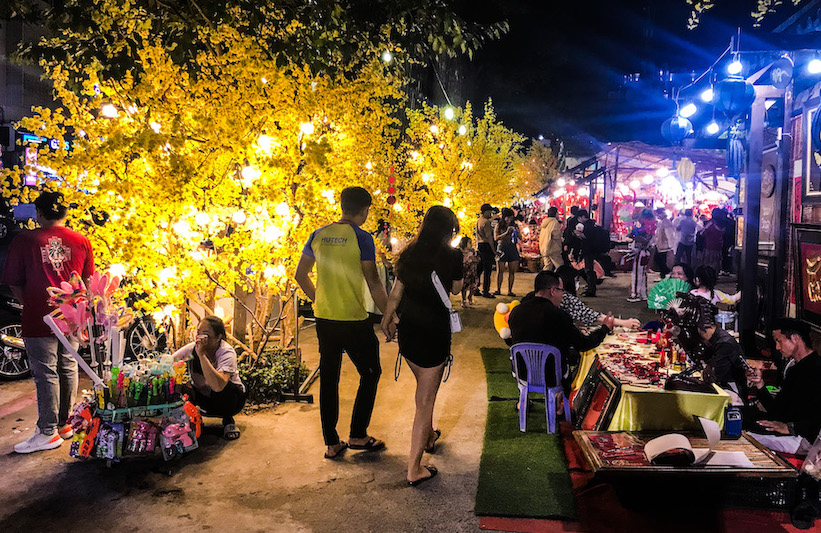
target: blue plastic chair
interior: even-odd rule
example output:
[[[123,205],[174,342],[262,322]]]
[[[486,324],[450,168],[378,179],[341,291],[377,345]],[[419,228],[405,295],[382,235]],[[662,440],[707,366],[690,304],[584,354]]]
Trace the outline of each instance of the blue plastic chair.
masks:
[[[560,394],[563,404],[565,420],[571,421],[569,402],[566,397],[562,385],[562,374],[561,355],[558,349],[550,345],[535,343],[519,343],[512,346],[510,350],[516,380],[520,391],[519,408],[519,415],[520,431],[526,432],[526,424],[529,393],[543,393],[545,397],[545,404],[547,427],[547,433],[556,433],[556,396]],[[554,378],[552,383],[545,383],[545,367],[551,358],[553,368],[550,374]],[[524,368],[520,368],[520,361],[524,362]]]

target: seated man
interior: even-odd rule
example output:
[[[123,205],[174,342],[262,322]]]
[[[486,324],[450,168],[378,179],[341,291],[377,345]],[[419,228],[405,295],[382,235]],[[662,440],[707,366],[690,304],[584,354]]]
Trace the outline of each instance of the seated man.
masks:
[[[713,313],[704,313],[698,328],[698,333],[707,349],[708,358],[703,375],[705,381],[712,382],[724,389],[731,391],[739,396],[738,400],[746,396],[746,370],[747,366],[742,348],[733,336],[715,324],[715,319]]]
[[[511,330],[510,340],[514,344],[525,342],[548,344],[557,348],[562,355],[563,381],[566,392],[572,379],[569,375],[569,365],[576,365],[579,361],[578,353],[589,350],[599,345],[614,326],[614,318],[609,313],[602,321],[603,326],[586,336],[576,328],[570,315],[559,308],[564,291],[561,279],[554,272],[542,271],[537,274],[534,284],[535,294],[526,296],[521,303],[512,310],[509,317],[509,326]]]
[[[805,454],[817,437],[821,428],[821,356],[812,349],[809,325],[796,319],[784,318],[773,322],[773,337],[777,349],[788,361],[779,393],[774,398],[764,386],[760,370],[748,370],[747,378],[753,389],[757,391],[757,398],[766,411],[766,419],[758,421],[758,425],[772,434],[749,433],[751,436],[772,450],[793,454]]]

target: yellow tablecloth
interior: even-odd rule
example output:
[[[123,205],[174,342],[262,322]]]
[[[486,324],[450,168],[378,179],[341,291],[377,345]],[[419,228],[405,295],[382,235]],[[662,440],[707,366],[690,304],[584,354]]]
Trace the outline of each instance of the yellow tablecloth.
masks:
[[[714,384],[717,394],[651,389],[627,385],[621,387],[621,397],[608,429],[612,431],[695,430],[701,429],[693,419],[695,415],[715,421],[723,428],[725,407],[730,403],[730,396]]]
[[[730,402],[730,396],[714,384],[717,394],[712,394],[678,391],[671,391],[627,385],[622,385],[621,396],[608,430],[613,431],[636,431],[701,429],[693,419],[692,414],[713,420],[723,428],[724,422],[724,409]],[[572,384],[573,390],[578,390],[595,361],[600,349],[594,349],[582,354],[578,372]]]

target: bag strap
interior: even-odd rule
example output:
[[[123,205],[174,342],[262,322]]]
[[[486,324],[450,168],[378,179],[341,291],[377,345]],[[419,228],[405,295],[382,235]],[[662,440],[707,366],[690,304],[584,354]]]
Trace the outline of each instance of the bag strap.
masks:
[[[448,310],[452,310],[452,304],[444,288],[442,283],[437,274],[435,270],[431,272],[431,277],[434,287],[438,293],[443,303]]]

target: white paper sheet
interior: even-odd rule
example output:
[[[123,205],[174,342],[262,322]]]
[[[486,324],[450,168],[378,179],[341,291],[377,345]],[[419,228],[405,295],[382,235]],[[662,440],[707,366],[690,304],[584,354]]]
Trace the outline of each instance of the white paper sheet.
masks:
[[[755,467],[743,451],[714,451],[712,456],[704,464],[709,467],[729,467],[752,468]],[[708,449],[693,449],[696,459],[695,464],[702,464],[701,461],[712,451]]]

